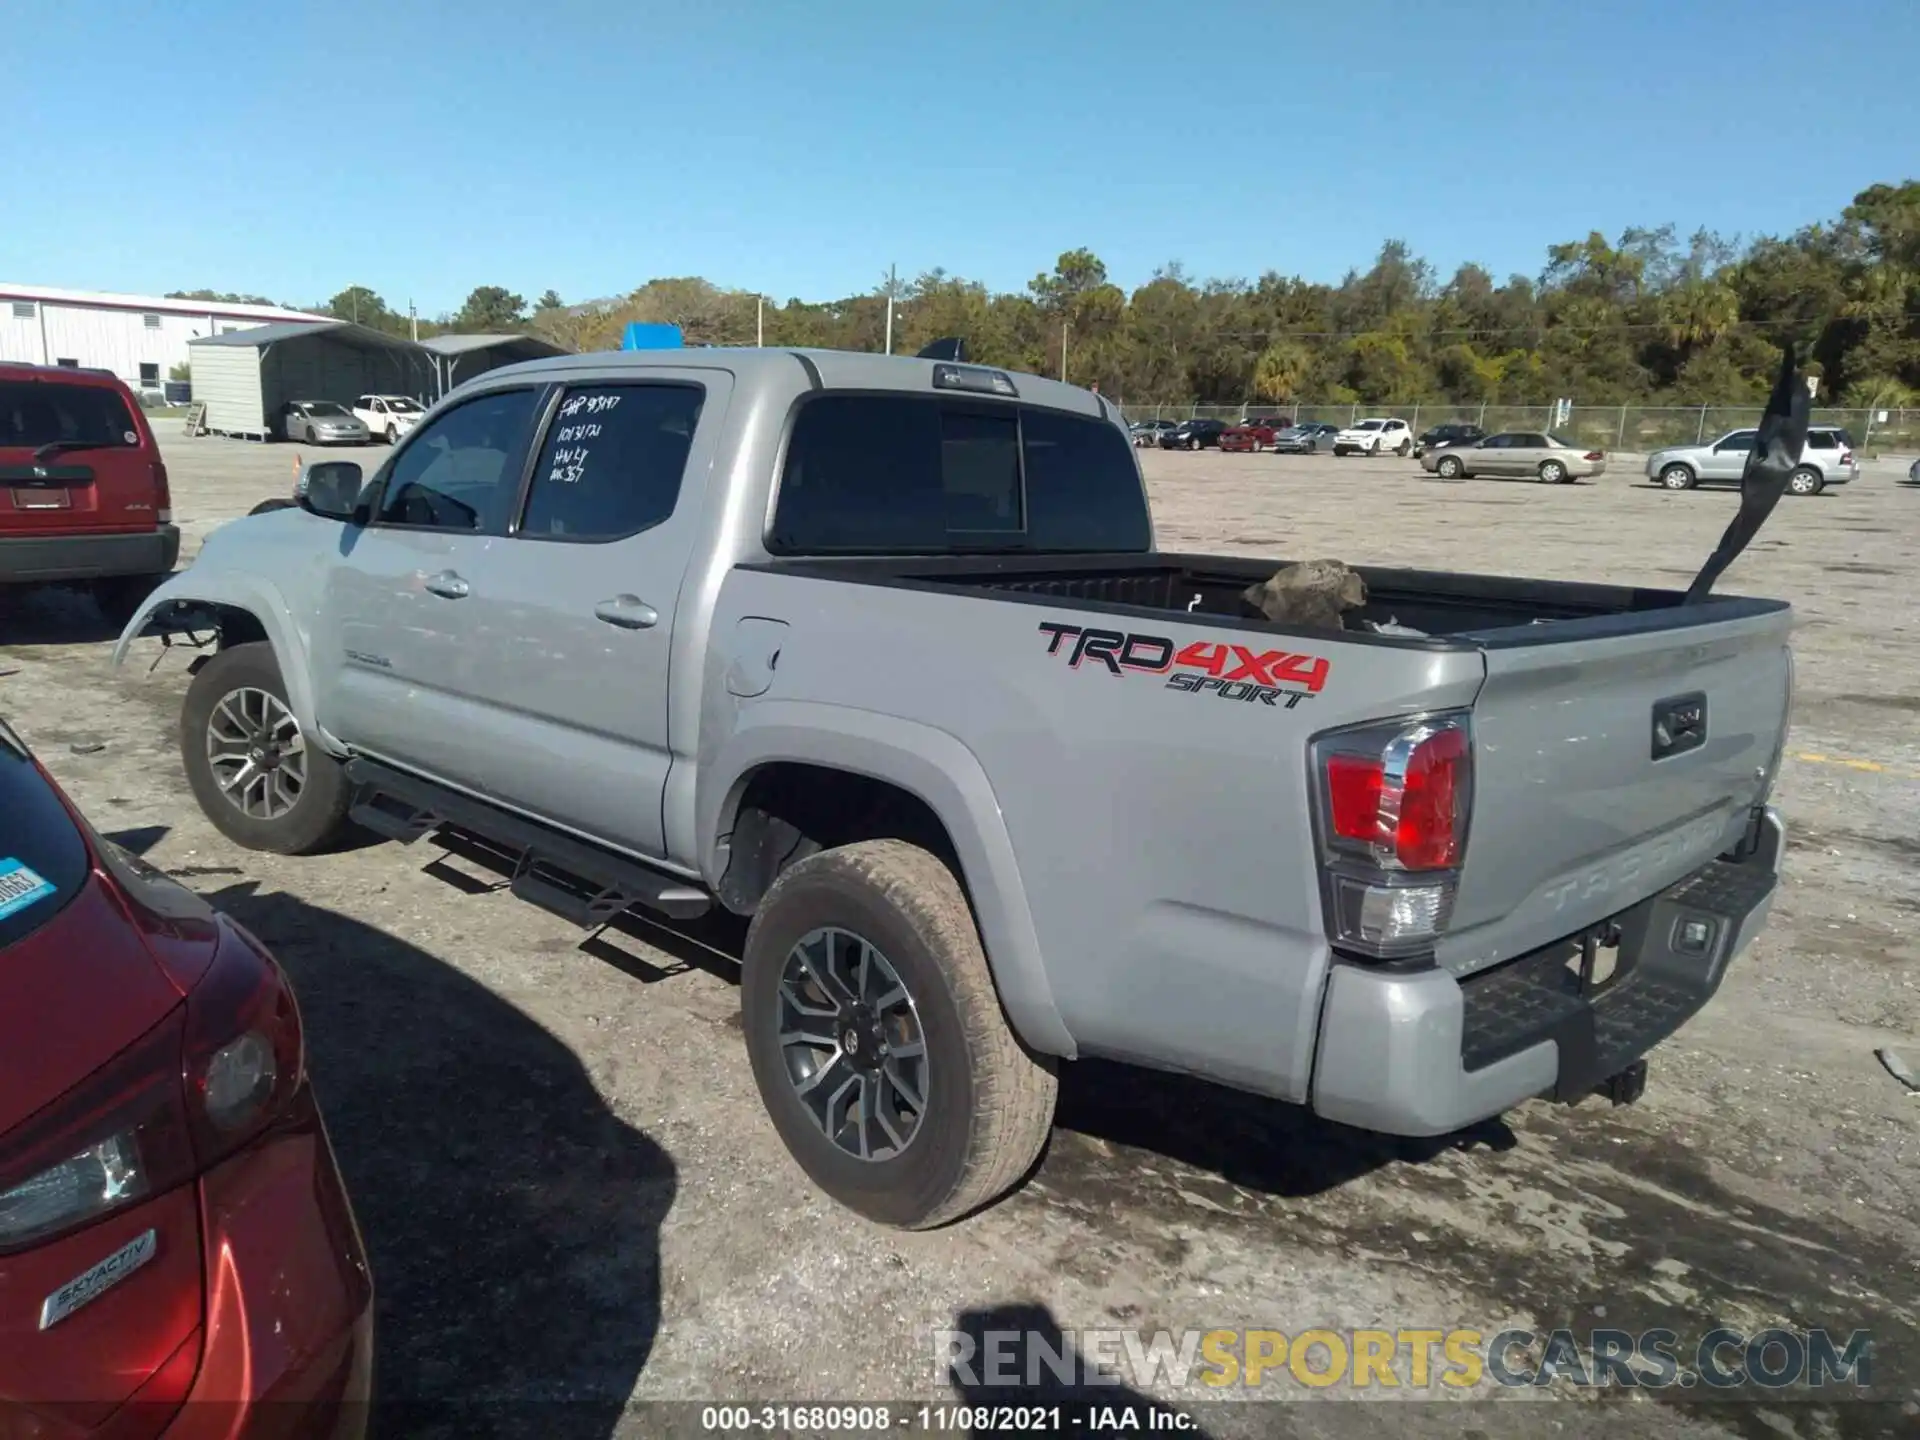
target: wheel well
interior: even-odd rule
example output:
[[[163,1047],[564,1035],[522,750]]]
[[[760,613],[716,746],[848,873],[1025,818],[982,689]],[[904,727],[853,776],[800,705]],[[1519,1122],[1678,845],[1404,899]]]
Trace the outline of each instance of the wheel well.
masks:
[[[821,850],[872,839],[899,839],[925,848],[946,862],[965,888],[965,880],[950,834],[934,810],[920,797],[892,783],[851,772],[799,762],[777,762],[760,767],[750,775],[736,810],[730,834],[728,866],[717,887],[720,900],[731,910],[750,915],[786,866]]]
[[[267,633],[261,621],[249,611],[235,606],[217,605],[206,607],[218,626],[220,648],[224,650],[238,645],[268,640]]]

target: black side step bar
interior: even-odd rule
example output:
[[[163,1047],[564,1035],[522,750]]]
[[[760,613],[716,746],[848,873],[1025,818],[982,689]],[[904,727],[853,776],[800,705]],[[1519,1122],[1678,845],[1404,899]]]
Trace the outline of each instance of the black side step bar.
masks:
[[[497,848],[512,865],[511,892],[519,897],[583,928],[598,928],[637,904],[675,919],[697,919],[713,906],[708,892],[621,856],[489,804],[364,758],[354,758],[345,769],[355,789],[349,817],[364,828],[407,845],[447,826]]]

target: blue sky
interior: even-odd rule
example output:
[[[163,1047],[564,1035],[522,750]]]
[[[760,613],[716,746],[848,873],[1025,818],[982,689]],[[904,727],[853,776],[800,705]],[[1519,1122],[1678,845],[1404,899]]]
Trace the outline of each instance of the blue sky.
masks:
[[[474,284],[503,284],[531,298],[551,285],[570,301],[623,292],[653,276],[691,274],[784,298],[829,299],[932,267],[1016,289],[1068,248],[1089,246],[1128,287],[1175,258],[1196,276],[1254,276],[1268,268],[1330,282],[1401,237],[1445,274],[1464,260],[1537,275],[1549,242],[1666,221],[1752,236],[1833,216],[1863,186],[1920,174],[1920,4],[1899,0],[1572,4],[1569,0],[1349,0],[1339,5],[1044,0],[929,3],[603,0],[192,1],[184,5],[11,0],[6,17],[7,115],[0,151],[0,280],[143,292],[206,286],[310,303],[357,282],[429,314],[455,307]]]

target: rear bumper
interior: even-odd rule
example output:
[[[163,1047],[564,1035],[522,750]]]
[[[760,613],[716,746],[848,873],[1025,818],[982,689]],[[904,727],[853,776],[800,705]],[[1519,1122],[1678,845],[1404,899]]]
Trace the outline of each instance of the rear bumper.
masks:
[[[1741,859],[1719,859],[1617,918],[1621,936],[1614,975],[1594,993],[1583,996],[1568,963],[1572,942],[1546,948],[1461,980],[1441,969],[1398,974],[1357,964],[1337,963],[1331,973],[1319,1031],[1312,1095],[1314,1111],[1329,1119],[1391,1134],[1436,1136],[1494,1116],[1531,1097],[1577,1100],[1679,1029],[1716,992],[1728,964],[1756,936],[1771,909],[1785,833],[1777,813],[1768,809]]]
[[[324,1128],[308,1098],[301,1122],[288,1132],[223,1164],[203,1179],[203,1224],[208,1262],[204,1347],[191,1392],[164,1434],[170,1440],[222,1439],[294,1432],[333,1440],[355,1440],[367,1432],[372,1386],[372,1285],[361,1241]]]
[[[151,531],[121,534],[0,537],[0,583],[35,583],[133,576],[163,575],[172,571],[178,556],[180,538],[178,528],[168,523]]]

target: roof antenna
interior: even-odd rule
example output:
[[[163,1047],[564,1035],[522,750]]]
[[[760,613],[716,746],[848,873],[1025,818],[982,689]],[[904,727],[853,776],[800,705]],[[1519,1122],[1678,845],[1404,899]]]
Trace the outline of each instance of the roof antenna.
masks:
[[[1742,475],[1740,506],[1716,548],[1686,593],[1685,603],[1696,604],[1706,600],[1713,584],[1747,546],[1777,504],[1803,454],[1808,430],[1813,382],[1798,375],[1792,341],[1786,345],[1777,382],[1762,417]]]
[[[935,340],[918,352],[917,358],[960,363],[966,361],[966,347],[963,337],[944,337]]]

